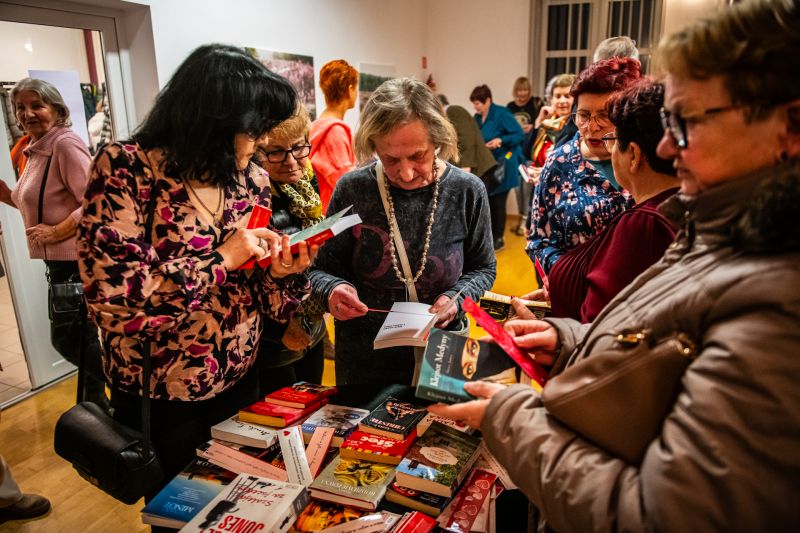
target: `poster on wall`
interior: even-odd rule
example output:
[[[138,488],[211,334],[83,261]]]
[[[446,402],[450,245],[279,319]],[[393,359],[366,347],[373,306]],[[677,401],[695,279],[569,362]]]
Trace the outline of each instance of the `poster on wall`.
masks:
[[[359,66],[359,110],[362,110],[364,106],[374,90],[387,80],[392,79],[396,77],[396,68],[392,65],[382,65],[362,62]]]
[[[291,82],[297,91],[301,101],[308,111],[312,122],[316,117],[315,83],[313,57],[291,53],[266,50],[249,47],[245,47],[246,51],[261,62],[270,70],[284,77]]]

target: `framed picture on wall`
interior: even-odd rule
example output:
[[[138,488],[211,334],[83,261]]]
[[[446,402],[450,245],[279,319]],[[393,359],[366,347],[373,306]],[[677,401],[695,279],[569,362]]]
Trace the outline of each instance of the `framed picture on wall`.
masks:
[[[396,67],[393,65],[382,65],[362,62],[359,66],[359,94],[358,99],[360,111],[364,106],[374,90],[387,80],[392,79],[396,77]]]
[[[294,53],[267,50],[250,47],[245,47],[246,51],[263,63],[267,68],[290,81],[297,91],[301,101],[308,111],[312,122],[316,117],[315,82],[313,57]]]

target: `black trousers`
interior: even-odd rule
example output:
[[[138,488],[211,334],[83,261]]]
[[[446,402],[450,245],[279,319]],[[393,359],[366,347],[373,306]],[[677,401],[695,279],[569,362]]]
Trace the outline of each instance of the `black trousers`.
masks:
[[[267,364],[257,361],[259,377],[259,395],[262,397],[283,387],[291,385],[299,381],[304,381],[317,384],[321,383],[324,367],[324,338],[314,346],[309,348],[301,359],[283,366],[271,367]],[[268,354],[259,353],[259,358]],[[275,343],[268,343],[273,346],[280,346]]]
[[[489,197],[490,216],[492,229],[492,236],[495,241],[503,237],[505,229],[506,219],[506,207],[508,191]]]

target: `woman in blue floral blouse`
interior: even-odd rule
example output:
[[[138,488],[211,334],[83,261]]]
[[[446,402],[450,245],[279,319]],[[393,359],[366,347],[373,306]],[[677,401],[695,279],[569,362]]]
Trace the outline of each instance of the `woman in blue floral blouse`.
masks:
[[[527,251],[532,261],[538,258],[546,273],[564,252],[586,241],[601,231],[612,218],[633,204],[631,197],[615,180],[610,160],[611,155],[604,147],[602,136],[615,128],[608,118],[606,104],[613,94],[624,89],[640,76],[640,65],[637,60],[628,58],[613,58],[592,64],[579,74],[571,90],[576,103],[576,111],[572,117],[579,131],[575,138],[554,150],[548,157],[535,190],[531,212],[531,229],[528,239]]]
[[[112,388],[111,403],[116,419],[135,429],[141,424],[142,346],[149,343],[152,358],[151,395],[152,440],[168,480],[190,461],[198,445],[210,438],[209,427],[257,399],[257,372],[252,372],[263,316],[285,323],[310,289],[305,271],[313,254],[303,244],[298,259],[289,254],[288,240],[267,229],[245,229],[253,204],[270,205],[269,181],[265,172],[249,160],[270,129],[293,113],[297,94],[286,80],[272,73],[238,47],[208,45],[196,49],[179,68],[158,97],[151,112],[130,143],[112,143],[98,154],[90,175],[79,233],[79,264],[89,307],[100,328],[104,347],[104,370]],[[269,253],[273,259],[268,269],[240,270],[248,260],[265,258]],[[153,219],[148,233],[148,217]]]

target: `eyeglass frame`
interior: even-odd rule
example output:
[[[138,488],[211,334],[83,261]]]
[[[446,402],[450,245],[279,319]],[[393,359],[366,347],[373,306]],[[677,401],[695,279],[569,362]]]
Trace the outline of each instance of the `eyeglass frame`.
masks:
[[[725,112],[749,106],[742,104],[730,104],[730,105],[712,108],[690,114],[689,116],[684,116],[679,112],[674,112],[669,110],[664,107],[660,107],[659,114],[663,130],[669,133],[673,140],[680,149],[686,149],[688,145],[687,120],[697,119],[701,117],[714,115]],[[673,127],[672,121],[676,122]]]
[[[262,149],[257,150],[269,163],[276,164],[283,164],[287,159],[290,153],[295,160],[296,161],[308,157],[311,150],[311,146],[306,139],[306,143],[302,145],[296,146],[286,150],[275,150],[267,152]],[[270,156],[283,153],[282,159],[276,161],[271,159]],[[299,150],[304,153],[303,155],[299,155],[294,152]]]
[[[609,132],[600,137],[607,152],[611,153],[612,149],[617,144],[618,138],[615,132]],[[609,148],[608,142],[613,142],[612,146]]]
[[[570,114],[573,122],[579,129],[587,125],[593,120],[601,128],[607,125],[613,125],[609,116],[607,113],[599,114],[590,114],[586,121],[581,124],[578,123],[578,117],[580,112],[577,111]],[[599,117],[604,117],[604,123],[601,123]]]

